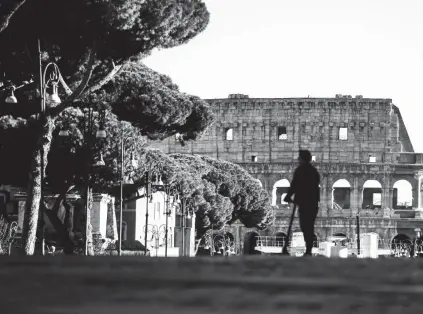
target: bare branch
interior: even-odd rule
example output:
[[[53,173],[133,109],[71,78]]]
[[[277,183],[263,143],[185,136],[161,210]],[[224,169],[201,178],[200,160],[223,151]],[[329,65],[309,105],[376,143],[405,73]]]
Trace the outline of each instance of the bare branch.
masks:
[[[86,90],[85,93],[91,93],[98,90],[104,85],[108,82],[117,74],[119,73],[126,63],[122,63],[122,64],[116,66],[110,71],[108,75],[107,75],[98,82]]]
[[[57,116],[71,103],[77,100],[82,96],[89,94],[98,90],[111,80],[116,75],[122,70],[129,60],[126,61],[119,65],[114,66],[112,70],[104,77],[98,81],[98,82],[82,91],[79,95],[74,97],[78,92],[78,90],[82,85],[85,88],[92,73],[93,69],[91,66],[91,71],[86,71],[88,72],[81,83],[71,96],[70,96],[58,106],[49,109],[49,114],[53,116]],[[90,58],[95,56],[91,55]],[[86,81],[85,85],[83,83]]]
[[[0,33],[4,31],[7,28],[12,17],[16,12],[26,1],[27,0],[10,0],[8,1],[2,1],[6,3],[4,3],[0,4]]]

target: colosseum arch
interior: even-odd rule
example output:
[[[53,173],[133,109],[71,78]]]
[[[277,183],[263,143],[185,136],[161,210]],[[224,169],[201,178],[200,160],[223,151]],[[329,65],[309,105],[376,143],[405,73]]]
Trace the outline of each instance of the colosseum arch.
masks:
[[[408,181],[404,179],[400,179],[394,183],[393,187],[392,204],[394,209],[410,209],[412,208],[413,198],[413,190],[412,184]]]
[[[257,242],[259,235],[258,233],[254,231],[249,231],[251,232],[248,232],[244,235],[243,252],[244,255],[257,255],[261,254],[261,252],[254,249],[257,245]]]
[[[380,182],[376,180],[368,180],[364,183],[363,187],[362,196],[362,203],[361,208],[366,209],[372,209],[381,208],[382,194],[382,186]]]
[[[283,199],[288,191],[288,190],[290,186],[290,182],[286,179],[281,179],[276,182],[273,186],[272,195],[272,205],[280,207],[284,207],[288,206],[289,208],[289,204],[283,201]]]
[[[232,245],[233,245],[235,238],[233,234],[229,232],[225,232],[223,233],[219,233],[214,235],[213,238],[214,254],[223,256],[230,251]]]
[[[280,246],[284,245],[285,241],[286,241],[287,237],[286,233],[279,231],[274,234],[275,240],[277,244],[278,247],[280,243]]]
[[[345,179],[340,179],[335,182],[334,183],[332,187],[332,209],[349,209],[350,207],[351,191],[351,186],[349,182]]]

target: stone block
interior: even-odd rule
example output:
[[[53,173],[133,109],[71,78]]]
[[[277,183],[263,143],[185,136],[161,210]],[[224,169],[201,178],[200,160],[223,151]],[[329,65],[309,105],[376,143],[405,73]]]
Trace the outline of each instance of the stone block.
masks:
[[[423,208],[419,208],[414,210],[415,212],[415,219],[423,219]]]

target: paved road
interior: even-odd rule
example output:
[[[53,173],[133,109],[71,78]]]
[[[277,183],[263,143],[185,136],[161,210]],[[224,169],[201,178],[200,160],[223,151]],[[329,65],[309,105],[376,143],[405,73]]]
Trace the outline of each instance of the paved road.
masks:
[[[15,257],[4,257],[0,259],[0,313],[28,313],[35,314],[64,313],[69,314],[90,313],[94,314],[125,313],[161,314],[240,313],[247,314],[260,312],[264,313],[382,313],[421,313],[423,309],[423,259],[382,259],[374,260],[276,257],[192,258],[169,259],[134,257],[96,257],[92,258],[78,257],[56,257],[34,257],[22,259]]]

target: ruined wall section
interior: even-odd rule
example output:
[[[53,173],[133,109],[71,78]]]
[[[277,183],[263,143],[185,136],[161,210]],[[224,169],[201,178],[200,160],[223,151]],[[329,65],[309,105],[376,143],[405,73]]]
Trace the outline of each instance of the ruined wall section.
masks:
[[[398,107],[394,105],[393,106],[393,114],[397,116],[398,120],[398,136],[399,136],[398,140],[400,141],[402,150],[400,151],[405,152],[414,152],[413,146],[409,137],[408,132],[406,128],[400,111]]]
[[[201,154],[238,163],[258,162],[263,163],[285,162],[289,163],[297,159],[298,149],[309,149],[315,157],[317,162],[336,162],[364,163],[369,162],[369,156],[376,157],[376,162],[382,162],[386,157],[392,158],[387,152],[396,147],[400,147],[398,129],[391,130],[392,125],[400,125],[396,113],[392,114],[392,103],[390,99],[344,98],[323,98],[253,99],[245,98],[214,99],[207,100],[213,108],[216,115],[216,123],[197,141],[188,143],[183,148],[173,137],[161,142],[157,142],[151,145],[168,153],[180,153]],[[346,128],[347,132],[347,140],[340,140],[340,128]],[[225,134],[231,128],[233,132],[233,139],[228,141]],[[281,137],[280,132],[285,130],[287,136]]]

